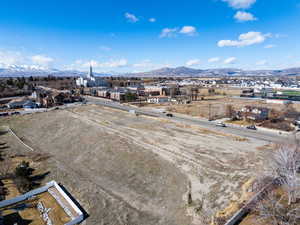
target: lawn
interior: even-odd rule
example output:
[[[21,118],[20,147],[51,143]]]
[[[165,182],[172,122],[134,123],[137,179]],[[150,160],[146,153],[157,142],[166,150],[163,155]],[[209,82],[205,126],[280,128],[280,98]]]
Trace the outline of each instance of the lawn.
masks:
[[[300,92],[298,91],[284,91],[282,92],[284,95],[295,96],[300,96]]]

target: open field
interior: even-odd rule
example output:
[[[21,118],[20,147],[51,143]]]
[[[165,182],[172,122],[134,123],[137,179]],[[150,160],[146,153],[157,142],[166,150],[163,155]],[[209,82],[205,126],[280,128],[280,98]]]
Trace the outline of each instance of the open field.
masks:
[[[283,91],[281,92],[285,95],[296,96],[300,96],[300,92],[298,91],[288,90],[290,91],[286,90],[288,91]]]
[[[190,188],[193,204],[210,218],[217,211],[226,207],[231,201],[239,198],[242,184],[255,174],[262,165],[270,151],[260,151],[256,149],[269,143],[261,141],[240,138],[233,136],[159,119],[154,119],[141,116],[137,117],[128,113],[92,105],[79,107],[67,110],[60,110],[29,115],[0,118],[0,125],[9,125],[22,140],[36,151],[48,153],[52,156],[41,164],[51,172],[46,178],[45,182],[53,179],[63,184],[83,206],[90,216],[86,221],[87,224],[142,225],[147,224],[160,225],[180,225],[196,223],[196,218],[188,214],[187,196]],[[6,142],[10,147],[6,150],[25,154],[30,152],[10,134],[0,135],[0,142]]]
[[[163,108],[172,112],[184,114],[192,116],[199,117],[209,118],[209,112],[212,117],[217,119],[219,118],[226,117],[226,111],[229,104],[233,109],[238,110],[242,109],[245,106],[250,105],[256,107],[264,107],[277,110],[278,111],[282,111],[287,106],[278,104],[268,103],[264,100],[256,99],[230,98],[222,96],[208,96],[203,100],[195,101],[190,104],[177,104],[167,103],[159,105],[148,105],[148,108]],[[293,104],[293,108],[299,112],[300,112],[300,104]]]

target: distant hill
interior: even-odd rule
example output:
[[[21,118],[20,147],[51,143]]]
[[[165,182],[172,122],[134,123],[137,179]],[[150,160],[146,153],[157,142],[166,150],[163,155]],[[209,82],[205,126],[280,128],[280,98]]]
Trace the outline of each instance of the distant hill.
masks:
[[[244,70],[232,68],[209,69],[204,70],[202,69],[196,69],[185,67],[170,68],[166,67],[168,68],[164,68],[147,72],[137,73],[130,73],[126,74],[126,76],[149,77],[213,77],[236,76],[279,76],[300,75],[300,68],[294,68],[279,70]]]
[[[114,72],[104,73],[93,73],[97,76],[113,76],[136,77],[215,77],[238,76],[289,76],[300,75],[300,68],[293,68],[278,70],[243,70],[234,68],[200,69],[195,69],[187,67],[180,67],[172,68],[167,67],[163,68],[146,72],[134,73],[118,73]],[[82,76],[87,73],[74,70],[66,70],[66,71],[54,69],[46,69],[41,67],[33,66],[18,66],[14,65],[7,68],[0,68],[0,77],[18,77],[22,76],[26,77],[33,76],[46,76],[50,75],[55,76],[76,76],[74,77]]]

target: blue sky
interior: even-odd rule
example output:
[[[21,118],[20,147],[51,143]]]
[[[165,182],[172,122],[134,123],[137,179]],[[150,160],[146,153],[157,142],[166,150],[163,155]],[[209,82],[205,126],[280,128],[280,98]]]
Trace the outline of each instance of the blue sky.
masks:
[[[50,0],[6,0],[1,2],[0,15],[0,67],[7,67],[14,65],[33,67],[86,70],[89,64],[93,65],[96,71],[100,72],[113,71],[123,72],[132,71],[145,71],[167,66],[187,66],[204,69],[208,68],[231,67],[250,69],[284,68],[300,66],[300,0],[188,0],[184,1],[172,0],[153,0],[149,1],[133,0]]]

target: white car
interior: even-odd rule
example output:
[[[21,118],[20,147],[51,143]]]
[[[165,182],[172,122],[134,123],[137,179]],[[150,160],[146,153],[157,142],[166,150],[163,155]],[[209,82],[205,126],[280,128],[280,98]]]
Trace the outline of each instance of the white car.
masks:
[[[222,123],[223,122],[220,122],[216,123],[216,126],[221,127],[226,127],[226,124]]]

